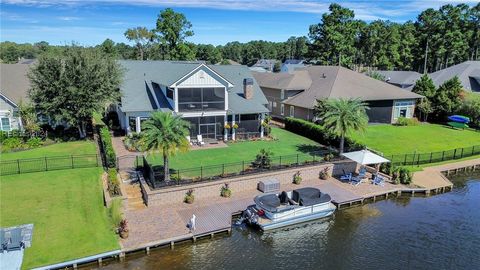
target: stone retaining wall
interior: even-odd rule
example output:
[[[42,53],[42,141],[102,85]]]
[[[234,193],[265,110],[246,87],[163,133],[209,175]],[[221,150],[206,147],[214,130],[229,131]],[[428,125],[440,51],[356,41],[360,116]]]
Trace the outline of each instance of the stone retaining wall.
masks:
[[[221,187],[227,182],[232,192],[242,192],[256,189],[259,182],[263,180],[274,179],[278,179],[282,188],[282,185],[292,183],[294,174],[300,171],[303,179],[319,179],[319,173],[327,167],[330,177],[334,171],[343,173],[343,169],[347,172],[353,172],[356,168],[356,163],[346,162],[334,164],[330,163],[308,166],[303,166],[299,168],[294,168],[257,174],[248,175],[194,184],[170,187],[153,190],[148,185],[143,177],[139,175],[142,191],[145,202],[148,206],[157,205],[164,205],[174,203],[183,202],[186,192],[190,189],[194,189],[194,195],[196,199],[220,196]]]

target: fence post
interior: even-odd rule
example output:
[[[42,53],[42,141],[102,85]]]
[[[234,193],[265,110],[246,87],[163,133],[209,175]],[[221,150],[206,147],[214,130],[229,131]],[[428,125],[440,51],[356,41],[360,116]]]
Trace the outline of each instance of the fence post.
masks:
[[[404,159],[403,165],[406,165],[407,154],[405,154]]]
[[[20,161],[21,160],[17,159],[17,170],[19,175],[21,173],[20,166]]]
[[[203,180],[203,166],[201,166],[200,169],[201,173],[200,178],[200,180]]]
[[[429,163],[432,163],[432,158],[433,152],[432,151],[430,155],[430,159]]]
[[[225,174],[225,165],[223,162],[222,167],[222,176],[226,175]]]
[[[245,170],[245,162],[246,161],[242,160],[242,172],[246,171]]]
[[[47,158],[45,155],[44,159],[45,163],[45,171],[48,171],[48,167]]]
[[[464,148],[462,148],[461,155],[460,159],[461,158],[463,158]]]
[[[444,161],[444,155],[445,151],[443,151],[442,154],[442,161]]]
[[[453,158],[454,160],[456,157],[457,148],[456,150],[455,148]]]
[[[177,183],[180,181],[180,170],[177,170],[177,180],[178,178]]]
[[[74,159],[72,154],[71,156],[71,164],[72,170],[74,167]]]
[[[474,153],[475,146],[472,146],[472,150],[471,154],[473,157]]]
[[[296,159],[296,163],[298,167],[299,165],[299,155],[297,152]]]
[[[282,163],[282,156],[280,156],[279,162],[279,166],[281,169]]]
[[[420,153],[418,156],[417,154],[417,166],[419,166],[420,157]]]

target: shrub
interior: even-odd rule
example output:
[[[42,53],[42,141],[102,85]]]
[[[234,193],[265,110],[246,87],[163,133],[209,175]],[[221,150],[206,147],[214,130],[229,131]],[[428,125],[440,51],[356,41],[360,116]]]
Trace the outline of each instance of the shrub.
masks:
[[[411,118],[399,117],[395,125],[402,126],[416,126],[420,124],[419,120],[416,118]]]
[[[33,137],[29,139],[28,139],[26,143],[28,147],[28,148],[32,148],[39,147],[43,145],[43,142],[41,138],[39,137]]]
[[[111,135],[107,127],[103,127],[101,128],[100,129],[100,136],[106,161],[106,165],[108,168],[112,168],[116,167],[116,156],[113,147],[112,142]]]
[[[18,149],[22,148],[24,144],[22,139],[18,137],[10,137],[5,139],[4,139],[2,143],[2,152],[10,151],[11,150]]]
[[[298,171],[294,174],[293,179],[293,183],[296,184],[300,184],[302,181],[302,179],[300,171]]]
[[[189,189],[186,194],[184,200],[185,203],[192,204],[194,201],[194,191],[193,189]]]
[[[406,167],[396,167],[392,170],[391,171],[392,180],[395,184],[402,183],[400,184],[405,184],[407,185],[411,183],[412,179],[412,174],[410,170]]]
[[[221,197],[223,197],[227,198],[231,197],[232,192],[230,188],[229,189],[229,184],[227,183],[225,183],[224,186],[221,187],[221,191],[220,193]]]
[[[143,148],[141,142],[141,134],[139,133],[133,132],[129,134],[128,134],[123,141],[126,148],[130,151],[143,151]]]
[[[111,196],[120,196],[121,194],[120,184],[118,179],[116,170],[113,168],[109,168],[108,171],[108,190]]]
[[[292,132],[311,139],[321,144],[326,145],[332,145],[336,146],[339,145],[340,139],[336,134],[325,128],[320,125],[304,120],[295,118],[287,117],[285,120],[285,129]],[[352,139],[348,137],[345,140],[345,147],[350,151],[364,149],[365,145]]]
[[[261,149],[259,153],[259,154],[256,155],[256,159],[255,160],[252,164],[253,167],[260,168],[270,168],[271,164],[271,156],[273,156],[273,152],[270,151],[266,149]]]
[[[324,156],[324,161],[327,161],[328,162],[332,160],[334,156],[332,153],[329,153]]]

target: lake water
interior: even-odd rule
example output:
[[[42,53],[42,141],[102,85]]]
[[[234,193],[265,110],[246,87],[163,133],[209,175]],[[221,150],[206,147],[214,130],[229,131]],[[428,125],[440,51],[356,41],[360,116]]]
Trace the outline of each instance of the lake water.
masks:
[[[235,227],[231,236],[213,240],[203,240],[193,244],[177,245],[173,251],[168,248],[154,250],[149,256],[141,255],[132,255],[124,262],[113,262],[101,269],[109,269],[250,269],[480,269],[480,175],[451,179],[455,185],[454,191],[430,197],[407,197],[387,200],[339,211],[330,219],[272,232],[262,233],[244,226]]]

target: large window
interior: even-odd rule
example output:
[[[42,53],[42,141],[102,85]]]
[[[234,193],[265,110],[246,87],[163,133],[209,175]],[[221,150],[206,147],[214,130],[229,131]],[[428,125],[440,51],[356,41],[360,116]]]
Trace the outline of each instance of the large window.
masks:
[[[284,104],[281,104],[280,110],[281,108],[280,112],[281,111],[280,113],[283,117],[284,113]]]
[[[224,88],[184,88],[178,89],[178,105],[179,111],[204,111],[221,110],[225,110],[225,92]]]
[[[10,119],[6,117],[2,117],[1,120],[1,130],[4,131],[9,131],[11,130]]]
[[[394,119],[398,119],[400,117],[410,118],[413,117],[413,116],[415,101],[411,100],[407,100],[405,101],[398,101],[394,103]]]
[[[294,117],[294,106],[290,106],[290,113],[289,111],[290,117]]]

